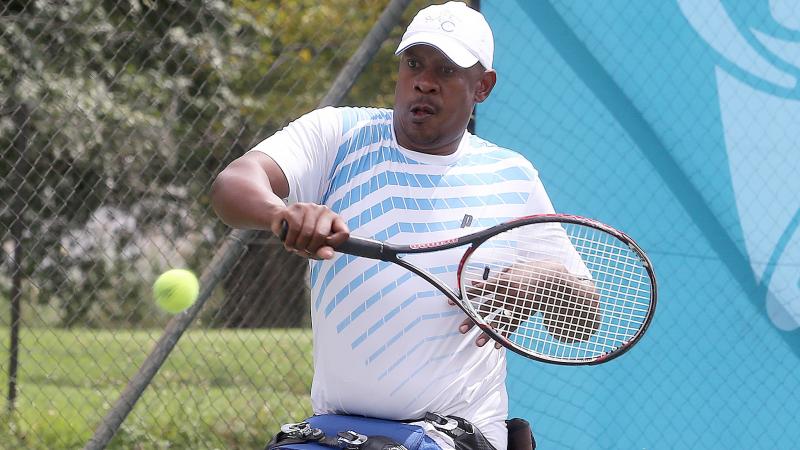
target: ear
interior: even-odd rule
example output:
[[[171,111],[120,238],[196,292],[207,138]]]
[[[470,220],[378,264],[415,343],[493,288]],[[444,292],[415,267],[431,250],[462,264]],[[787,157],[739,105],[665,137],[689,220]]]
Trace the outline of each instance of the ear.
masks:
[[[474,100],[477,104],[483,102],[490,94],[497,81],[497,76],[494,69],[484,70],[476,82],[477,86],[474,96]]]

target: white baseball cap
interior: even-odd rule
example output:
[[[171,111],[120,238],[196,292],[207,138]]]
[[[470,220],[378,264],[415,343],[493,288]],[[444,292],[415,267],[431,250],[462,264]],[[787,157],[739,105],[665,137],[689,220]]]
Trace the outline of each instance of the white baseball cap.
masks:
[[[468,68],[479,62],[487,69],[492,69],[494,45],[492,32],[487,22],[481,13],[460,2],[451,1],[441,5],[433,5],[419,11],[410,24],[403,36],[395,54],[400,54],[408,48],[415,45],[422,44],[433,46],[439,50],[455,63],[464,68]]]

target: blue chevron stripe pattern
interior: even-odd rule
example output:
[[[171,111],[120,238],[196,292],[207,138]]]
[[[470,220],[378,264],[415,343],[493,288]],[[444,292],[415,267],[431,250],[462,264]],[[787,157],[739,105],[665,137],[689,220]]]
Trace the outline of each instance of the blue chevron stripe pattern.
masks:
[[[360,108],[328,108],[316,112],[283,137],[299,136],[294,146],[277,158],[298,171],[290,175],[301,184],[301,192],[320,196],[297,199],[326,205],[345,220],[352,234],[399,244],[436,241],[467,234],[519,216],[553,211],[532,165],[520,155],[466,133],[454,155],[435,156],[404,149],[395,141],[391,110]],[[504,370],[504,356],[498,351],[491,365],[480,363],[486,357],[471,339],[458,333],[458,324],[465,319],[462,311],[448,302],[444,295],[420,277],[395,264],[337,253],[331,260],[310,261],[311,310],[314,333],[315,375],[311,398],[316,411],[347,409],[361,387],[382,396],[357,407],[360,414],[418,416],[421,411],[409,411],[409,399],[416,398],[436,410],[436,387],[420,387],[428,378],[444,384],[482,378],[501,380],[498,371]],[[455,289],[458,266],[465,248],[458,248],[432,254],[406,254],[405,259],[431,272]],[[317,154],[302,145],[318,141],[329,154]],[[351,366],[358,365],[358,383],[348,378]],[[326,174],[327,180],[305,182],[305,177]],[[328,121],[337,121],[340,126],[332,127],[339,135],[329,136]],[[321,172],[313,167],[321,161],[327,164]],[[470,370],[479,371],[468,377],[458,373]],[[494,393],[498,386],[488,387]]]
[[[487,227],[514,216],[509,210],[523,211],[530,198],[530,182],[538,175],[516,154],[472,136],[466,138],[459,156],[446,164],[436,165],[401,148],[393,141],[391,115],[384,110],[357,108],[341,108],[342,142],[337,145],[329,180],[322,201],[345,219],[352,233],[385,241],[402,243],[421,242]],[[412,348],[424,347],[432,339],[429,329],[440,335],[444,328],[422,326],[444,319],[449,323],[461,312],[451,307],[442,310],[441,305],[446,303],[441,294],[409,272],[385,262],[367,260],[338,253],[331,261],[313,261],[310,281],[314,295],[312,310],[316,321],[331,321],[332,330],[347,342],[347,347],[361,355],[357,359],[368,365],[375,363],[390,349],[403,348],[402,354],[413,354]],[[458,259],[444,261],[435,257],[427,269],[441,276],[455,276]],[[468,229],[460,230],[465,215],[477,216]]]

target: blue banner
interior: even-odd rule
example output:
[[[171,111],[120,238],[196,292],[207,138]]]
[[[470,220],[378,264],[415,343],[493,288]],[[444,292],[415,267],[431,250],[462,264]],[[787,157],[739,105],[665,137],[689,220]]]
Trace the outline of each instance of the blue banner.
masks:
[[[477,108],[477,135],[523,153],[537,168],[557,211],[590,216],[619,228],[635,237],[653,259],[660,286],[658,312],[646,337],[626,355],[605,365],[586,367],[557,367],[511,357],[509,382],[512,414],[530,419],[542,448],[793,448],[800,440],[796,405],[800,404],[800,126],[800,2],[784,0],[678,0],[673,2],[485,0],[480,5],[495,33],[498,83],[490,98]]]

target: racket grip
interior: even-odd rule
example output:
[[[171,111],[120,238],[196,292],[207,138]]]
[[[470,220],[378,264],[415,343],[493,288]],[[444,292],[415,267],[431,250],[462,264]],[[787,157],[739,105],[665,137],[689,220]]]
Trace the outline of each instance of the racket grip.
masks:
[[[284,242],[286,238],[288,231],[288,223],[285,219],[281,221],[281,226],[279,238],[281,242]]]
[[[350,236],[348,240],[336,247],[336,251],[356,256],[379,260],[388,261],[391,257],[387,251],[383,243],[379,241],[371,239],[354,236]]]

